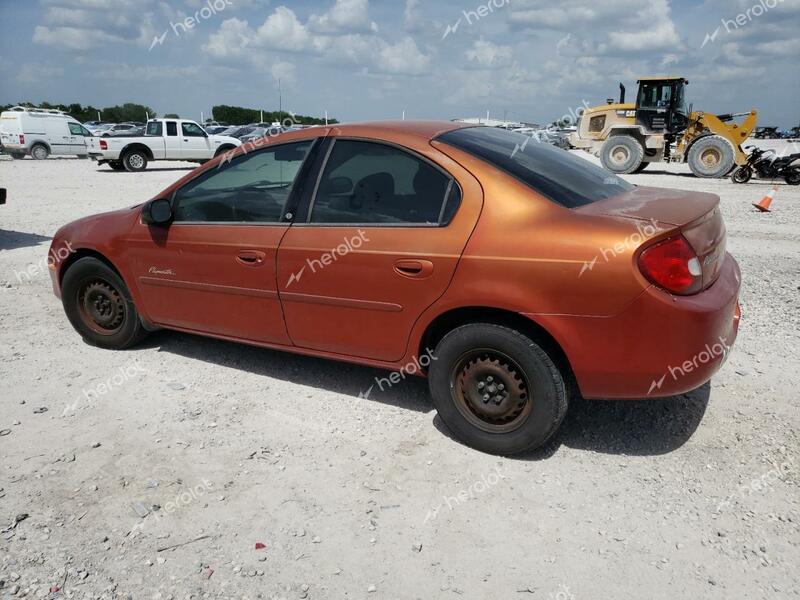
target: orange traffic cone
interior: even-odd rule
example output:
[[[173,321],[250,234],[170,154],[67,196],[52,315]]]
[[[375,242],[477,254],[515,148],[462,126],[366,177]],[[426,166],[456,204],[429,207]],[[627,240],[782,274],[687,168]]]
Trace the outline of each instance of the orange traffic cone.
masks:
[[[752,204],[761,212],[770,212],[769,208],[772,202],[777,191],[777,186],[773,186],[772,190],[767,194],[763,198],[759,203]]]

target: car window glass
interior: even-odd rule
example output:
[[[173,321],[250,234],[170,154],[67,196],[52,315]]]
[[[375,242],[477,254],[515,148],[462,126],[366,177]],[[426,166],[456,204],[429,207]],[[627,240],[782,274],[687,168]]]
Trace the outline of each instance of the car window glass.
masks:
[[[173,121],[167,121],[166,124],[167,136],[177,136],[177,123]]]
[[[183,135],[189,137],[203,137],[205,136],[203,131],[196,123],[186,122],[181,124]]]
[[[162,136],[163,128],[161,122],[157,121],[147,122],[146,135],[151,136]]]
[[[277,222],[281,220],[284,206],[290,194],[298,172],[313,143],[313,139],[263,150],[236,158],[222,170],[212,170],[180,188],[175,197],[174,222]]]
[[[450,180],[443,173],[426,162],[398,148],[378,143],[349,140],[337,140],[334,145],[328,160],[313,203],[310,221],[321,223],[351,223],[355,224],[390,223],[438,224]]]
[[[83,136],[85,131],[81,125],[77,123],[68,122],[68,126],[71,134],[76,135]]]
[[[441,135],[436,139],[467,152],[504,171],[552,201],[568,208],[574,208],[633,190],[633,186],[614,174],[568,152],[545,143],[536,142],[530,137],[498,128],[481,126],[457,129]]]

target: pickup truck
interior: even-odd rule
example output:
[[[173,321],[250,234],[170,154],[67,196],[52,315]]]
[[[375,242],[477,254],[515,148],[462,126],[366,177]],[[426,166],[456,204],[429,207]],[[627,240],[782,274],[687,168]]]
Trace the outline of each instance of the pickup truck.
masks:
[[[99,165],[108,164],[113,170],[137,172],[145,170],[149,161],[167,160],[176,161],[185,161],[203,163],[242,144],[238,139],[226,136],[209,135],[194,121],[178,119],[154,119],[147,122],[144,136],[128,137],[87,137],[88,153],[91,159],[95,159]]]

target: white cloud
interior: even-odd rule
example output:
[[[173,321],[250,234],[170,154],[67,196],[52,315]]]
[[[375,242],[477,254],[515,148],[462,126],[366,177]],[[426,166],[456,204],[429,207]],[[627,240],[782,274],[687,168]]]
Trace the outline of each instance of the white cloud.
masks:
[[[294,12],[285,6],[279,6],[265,21],[259,28],[257,32],[259,43],[271,48],[295,51],[301,51],[310,49],[312,45],[312,38],[307,29],[299,20]]]
[[[255,32],[248,26],[247,22],[236,18],[224,20],[217,32],[210,35],[207,43],[203,46],[203,50],[210,55],[216,58],[237,58],[243,56],[245,52],[251,45],[255,36]]]
[[[394,74],[419,75],[426,72],[430,63],[430,58],[421,52],[412,38],[407,37],[395,44],[389,44],[384,42],[378,53],[374,66],[379,72]]]
[[[377,31],[377,24],[369,20],[368,16],[369,0],[335,0],[334,6],[326,13],[320,15],[312,14],[307,24],[312,31],[323,33],[348,33],[372,31]]]
[[[504,46],[498,45],[486,40],[482,38],[476,40],[471,48],[465,52],[468,60],[483,67],[495,67],[504,66],[509,65],[513,57],[513,49],[509,46]]]

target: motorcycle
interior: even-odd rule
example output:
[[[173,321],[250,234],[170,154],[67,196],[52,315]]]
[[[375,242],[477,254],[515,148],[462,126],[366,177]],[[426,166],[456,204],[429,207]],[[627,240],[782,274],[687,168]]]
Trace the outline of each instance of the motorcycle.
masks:
[[[749,145],[746,149],[751,151],[746,162],[732,173],[731,178],[734,183],[747,183],[755,173],[761,179],[774,179],[783,177],[788,185],[800,185],[800,153],[784,155],[778,155],[774,149],[763,150]]]

